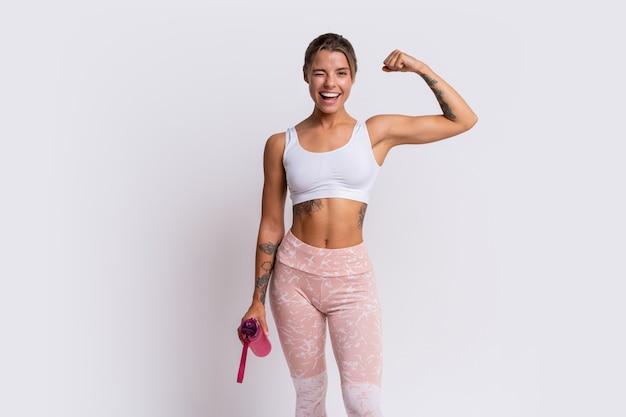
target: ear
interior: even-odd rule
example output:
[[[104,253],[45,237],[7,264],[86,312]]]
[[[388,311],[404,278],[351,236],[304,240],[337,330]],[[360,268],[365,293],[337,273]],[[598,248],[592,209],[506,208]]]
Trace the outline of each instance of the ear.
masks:
[[[306,68],[306,67],[303,66],[303,76],[304,80],[308,85],[309,81],[308,72]]]

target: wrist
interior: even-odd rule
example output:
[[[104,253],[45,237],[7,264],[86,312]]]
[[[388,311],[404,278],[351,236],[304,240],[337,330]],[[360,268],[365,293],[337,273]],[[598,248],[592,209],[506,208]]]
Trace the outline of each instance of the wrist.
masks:
[[[257,294],[255,294],[252,301],[251,306],[252,307],[260,307],[265,308],[265,304],[261,301],[260,296]]]
[[[432,75],[432,71],[429,66],[423,63],[421,63],[415,68],[414,72],[422,77]]]

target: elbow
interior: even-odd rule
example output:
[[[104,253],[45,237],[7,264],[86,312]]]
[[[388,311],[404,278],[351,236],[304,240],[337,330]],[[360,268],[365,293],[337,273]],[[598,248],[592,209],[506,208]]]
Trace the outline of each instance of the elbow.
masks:
[[[471,109],[470,112],[467,118],[467,128],[468,130],[472,128],[478,121],[478,117]]]
[[[462,131],[464,132],[469,130],[475,126],[478,121],[478,118],[476,114],[472,112],[469,116],[465,118],[462,124]]]
[[[284,234],[285,230],[284,223],[283,219],[273,218],[268,219],[262,219],[259,229],[259,233],[280,240]]]

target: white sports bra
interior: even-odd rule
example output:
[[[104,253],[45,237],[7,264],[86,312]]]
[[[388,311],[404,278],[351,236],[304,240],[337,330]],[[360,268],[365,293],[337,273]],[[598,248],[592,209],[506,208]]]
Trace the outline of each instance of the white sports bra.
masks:
[[[357,122],[355,126],[350,140],[340,148],[326,152],[313,152],[305,150],[300,144],[294,127],[287,129],[283,163],[286,173],[287,183],[293,205],[318,198],[343,198],[368,203],[371,190],[376,180],[380,167],[376,161],[373,152],[370,139],[365,122]]]

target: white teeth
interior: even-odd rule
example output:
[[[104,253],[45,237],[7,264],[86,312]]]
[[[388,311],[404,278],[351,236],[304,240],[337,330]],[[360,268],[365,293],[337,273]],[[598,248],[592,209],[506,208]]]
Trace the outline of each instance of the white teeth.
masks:
[[[335,98],[339,96],[339,93],[321,93],[321,95],[325,98]]]

